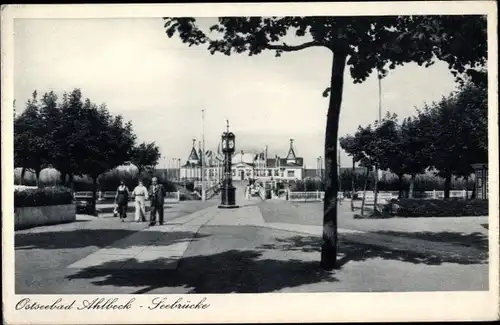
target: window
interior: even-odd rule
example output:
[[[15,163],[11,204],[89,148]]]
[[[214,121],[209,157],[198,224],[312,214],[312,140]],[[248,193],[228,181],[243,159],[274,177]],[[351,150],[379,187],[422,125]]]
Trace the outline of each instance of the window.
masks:
[[[279,170],[275,170],[275,174],[274,172],[275,176],[279,176]]]
[[[287,173],[287,177],[295,177],[295,171],[293,170],[288,170]]]

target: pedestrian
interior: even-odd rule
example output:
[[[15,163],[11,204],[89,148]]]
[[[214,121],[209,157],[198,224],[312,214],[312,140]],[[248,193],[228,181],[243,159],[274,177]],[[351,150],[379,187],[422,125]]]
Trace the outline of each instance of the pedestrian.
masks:
[[[156,213],[158,213],[159,220],[159,224],[162,225],[164,221],[164,211],[163,211],[165,195],[166,195],[166,191],[162,184],[158,184],[158,181],[156,177],[153,177],[152,181],[152,185],[151,185],[148,193],[150,200],[151,204],[150,219],[150,226],[154,226],[156,223]]]
[[[122,222],[124,222],[124,220],[127,216],[126,215],[128,205],[129,197],[129,191],[123,180],[122,180],[116,192],[115,199],[115,204],[117,205],[118,215],[119,215]]]
[[[250,184],[247,184],[245,190],[245,198],[248,200],[250,198],[250,194],[251,188]]]
[[[139,181],[137,186],[135,187],[133,191],[133,195],[135,199],[135,222],[144,222],[146,221],[145,214],[146,214],[145,207],[145,201],[148,200],[148,191],[146,187],[144,186],[142,181]]]

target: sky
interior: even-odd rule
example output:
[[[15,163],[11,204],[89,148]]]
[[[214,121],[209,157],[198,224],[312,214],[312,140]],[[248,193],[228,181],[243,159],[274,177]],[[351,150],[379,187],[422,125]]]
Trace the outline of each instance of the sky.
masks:
[[[176,38],[170,39],[165,35],[162,18],[108,18],[104,19],[16,19],[14,23],[15,41],[14,91],[17,112],[21,112],[34,90],[41,94],[52,90],[59,95],[80,87],[84,96],[96,104],[105,103],[112,114],[119,114],[132,122],[139,141],[155,141],[166,159],[159,162],[160,167],[167,166],[174,158],[187,159],[194,138],[201,141],[203,127],[201,110],[205,109],[205,148],[216,150],[227,119],[236,137],[236,150],[259,151],[267,145],[270,156],[278,155],[285,156],[289,147],[289,139],[294,139],[295,154],[304,157],[306,168],[316,168],[317,157],[324,155],[324,136],[328,99],[321,96],[323,91],[329,85],[332,54],[324,48],[313,48],[284,54],[277,59],[272,52],[250,57],[244,54],[227,56],[220,54],[212,55],[202,47],[189,47]],[[449,94],[456,86],[446,64],[439,62],[427,69],[412,63],[399,67],[382,80],[382,112],[396,113],[401,119],[414,114],[415,109]],[[373,123],[378,117],[378,83],[374,74],[362,84],[354,84],[346,68],[339,136],[353,134],[358,126]],[[351,166],[351,159],[341,151],[341,166]],[[212,19],[202,18],[198,20],[202,26],[210,26]]]

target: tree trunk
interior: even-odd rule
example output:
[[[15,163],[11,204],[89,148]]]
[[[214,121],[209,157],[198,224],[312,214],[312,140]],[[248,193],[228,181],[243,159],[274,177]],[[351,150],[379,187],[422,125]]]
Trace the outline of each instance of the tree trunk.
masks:
[[[470,199],[472,200],[476,198],[476,185],[477,179],[478,178],[474,177],[473,187]]]
[[[39,168],[35,169],[36,185],[39,189],[41,186],[40,177],[41,169],[42,168]]]
[[[339,120],[342,99],[344,76],[347,55],[344,53],[334,53],[331,76],[329,106],[328,110],[325,137],[325,190],[324,205],[323,228],[321,258],[321,267],[326,270],[331,270],[336,267],[337,253],[337,195],[338,189],[337,176],[337,143]]]
[[[409,198],[414,198],[414,186],[416,175],[411,175],[410,183],[409,188]]]
[[[68,173],[68,182],[69,188],[70,188],[72,192],[74,192],[74,188],[73,175],[72,173]]]
[[[368,169],[367,167],[366,171],[364,184],[362,200],[361,207],[361,216],[365,215],[364,214],[364,210],[366,195],[367,186],[369,173]]]
[[[374,213],[376,213],[377,209],[377,205],[378,187],[378,168],[379,167],[375,168],[374,183]]]
[[[27,168],[23,167],[21,169],[21,174],[20,185],[23,185],[24,181],[24,180],[26,169]]]
[[[62,186],[66,186],[66,178],[67,174],[66,172],[62,172],[61,170],[60,175],[60,181]]]
[[[351,211],[354,211],[354,202],[355,184],[355,162],[353,158],[352,164],[353,162],[352,169],[352,174],[351,178],[352,182],[352,186],[351,203]]]
[[[470,199],[468,197],[468,177],[463,178],[465,179],[465,198],[466,200]]]
[[[398,175],[399,185],[399,193],[398,195],[400,199],[403,198],[403,180],[404,174],[398,174],[397,177]]]
[[[452,176],[450,172],[447,172],[446,177],[445,175],[444,192],[444,198],[447,199],[450,197],[451,181]]]
[[[96,176],[92,178],[92,210],[91,208],[92,212],[91,213],[96,216],[97,216],[96,209],[97,191],[97,180],[98,176]]]

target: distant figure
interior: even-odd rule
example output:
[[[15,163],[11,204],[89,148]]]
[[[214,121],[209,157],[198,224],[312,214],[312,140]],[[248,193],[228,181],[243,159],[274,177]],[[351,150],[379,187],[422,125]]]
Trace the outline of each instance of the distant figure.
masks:
[[[118,214],[122,222],[124,222],[124,219],[127,217],[126,214],[129,198],[129,191],[123,180],[122,180],[116,192],[115,200],[115,204],[117,205]]]
[[[159,224],[162,225],[164,221],[164,215],[163,211],[165,195],[166,195],[166,191],[162,184],[158,184],[157,178],[153,177],[152,181],[152,185],[151,185],[148,193],[151,201],[150,222],[150,226],[154,226],[156,223],[156,214],[158,211],[159,220]]]
[[[148,191],[146,187],[144,186],[142,181],[139,181],[138,186],[134,187],[133,194],[135,198],[135,222],[144,222],[146,221],[145,216],[146,213],[145,208],[145,201],[148,200]]]

